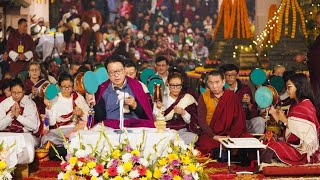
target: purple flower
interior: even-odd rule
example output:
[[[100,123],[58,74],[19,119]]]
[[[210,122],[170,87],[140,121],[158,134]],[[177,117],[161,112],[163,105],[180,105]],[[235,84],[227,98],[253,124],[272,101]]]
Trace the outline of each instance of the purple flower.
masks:
[[[117,168],[119,161],[118,159],[113,159],[112,162],[112,166],[116,166]]]
[[[140,158],[141,157],[136,156],[132,156],[132,163],[134,164],[138,162],[139,162]]]
[[[131,145],[130,147],[129,145],[125,147],[125,149],[129,154],[132,150]]]
[[[161,178],[163,180],[172,180],[172,176],[169,174],[163,174]]]
[[[192,175],[185,175],[185,177],[184,175],[182,179],[185,180],[192,180]]]
[[[174,166],[179,166],[180,164],[179,160],[177,159],[173,160],[172,159],[171,165]]]

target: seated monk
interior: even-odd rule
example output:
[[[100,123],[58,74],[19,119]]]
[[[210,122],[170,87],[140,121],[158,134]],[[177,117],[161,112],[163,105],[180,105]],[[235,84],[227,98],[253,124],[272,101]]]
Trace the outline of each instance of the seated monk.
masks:
[[[215,71],[211,71],[207,76],[207,82],[209,90],[205,92],[199,97],[198,104],[198,123],[202,130],[202,134],[200,135],[198,140],[196,146],[203,154],[211,153],[214,148],[219,148],[220,143],[218,141],[219,138],[223,136],[229,136],[233,138],[248,136],[250,135],[246,131],[246,126],[245,115],[242,106],[241,102],[235,93],[231,91],[224,88],[225,81],[223,72]]]
[[[177,130],[180,136],[187,145],[194,141],[197,135],[194,133],[188,131],[190,123],[198,123],[197,116],[197,102],[192,95],[189,94],[182,91],[183,82],[183,78],[181,74],[177,72],[172,72],[174,73],[169,74],[168,79],[169,94],[167,94],[163,97],[163,101],[157,101],[154,105],[153,112],[154,116],[158,115],[161,109],[163,109],[167,124],[166,123],[166,127]]]
[[[66,73],[62,73],[59,77],[58,82],[61,91],[57,95],[54,99],[50,101],[45,98],[44,102],[46,106],[46,114],[49,119],[49,127],[50,125],[49,131],[45,131],[43,136],[41,140],[41,144],[44,145],[49,141],[56,145],[63,145],[63,139],[60,134],[60,133],[56,128],[60,128],[61,132],[67,137],[65,138],[70,138],[71,134],[75,132],[79,129],[84,129],[86,125],[87,118],[89,110],[89,106],[83,96],[74,91],[73,92],[74,83],[73,79],[71,75]]]
[[[10,86],[11,96],[6,99],[0,103],[0,132],[7,132],[22,133],[26,132],[37,133],[40,123],[39,117],[37,112],[37,108],[35,104],[29,97],[25,95],[23,82],[17,78],[12,80]]]
[[[261,158],[262,162],[271,163],[272,158],[276,158],[282,162],[291,165],[301,165],[309,163],[311,164],[320,162],[319,136],[320,126],[316,114],[316,110],[314,104],[314,98],[310,83],[306,75],[299,73],[301,74],[296,74],[290,77],[287,83],[287,91],[291,99],[295,99],[296,103],[290,107],[287,117],[282,110],[277,110],[272,106],[269,112],[277,122],[280,121],[286,126],[284,141],[273,141],[268,143],[267,149],[263,150],[261,154]]]
[[[118,97],[120,95],[125,95],[124,104],[124,126],[129,127],[154,127],[154,119],[152,113],[152,109],[146,94],[143,89],[142,85],[136,80],[126,76],[124,63],[121,57],[117,56],[112,56],[106,64],[106,68],[110,79],[100,85],[97,92],[95,96],[96,105],[94,106],[95,114],[95,124],[102,122],[107,126],[114,128],[119,128],[120,111],[120,107]]]

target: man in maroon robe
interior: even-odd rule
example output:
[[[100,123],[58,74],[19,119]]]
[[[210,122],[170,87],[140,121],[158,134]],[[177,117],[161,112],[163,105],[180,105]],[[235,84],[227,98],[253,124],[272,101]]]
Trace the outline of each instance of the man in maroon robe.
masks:
[[[125,94],[124,105],[128,107],[124,113],[124,127],[154,127],[154,119],[152,114],[152,110],[146,94],[143,89],[141,84],[136,80],[125,76],[124,64],[122,58],[118,56],[114,56],[109,58],[107,65],[106,65],[109,76],[109,80],[108,80],[100,85],[95,97],[96,105],[94,106],[95,112],[95,123],[103,122],[107,126],[114,128],[119,128],[120,110],[120,100],[119,102],[118,97],[121,93]]]
[[[9,55],[10,65],[10,71],[14,73],[16,75],[22,71],[26,70],[29,62],[34,56],[34,52],[35,48],[33,40],[31,36],[27,34],[27,20],[23,18],[18,21],[18,29],[11,32],[9,37],[6,49],[6,53]]]
[[[320,65],[319,61],[320,55],[320,35],[318,35],[318,36],[313,44],[310,48],[308,53],[305,55],[298,55],[295,57],[295,61],[299,63],[303,62],[307,64],[309,69],[310,78],[310,82],[312,87],[315,99],[315,107],[317,111],[317,117],[319,121],[320,119]],[[316,20],[317,28],[320,28],[320,11],[318,11],[316,15]]]
[[[214,148],[218,148],[220,144],[218,141],[219,138],[223,136],[238,137],[247,137],[250,135],[246,132],[246,128],[245,115],[241,104],[236,94],[231,91],[224,88],[225,81],[223,72],[215,71],[211,71],[207,77],[207,81],[209,89],[200,96],[198,103],[198,123],[202,130],[202,134],[200,135],[198,140],[196,146],[202,153],[206,154],[211,152]]]

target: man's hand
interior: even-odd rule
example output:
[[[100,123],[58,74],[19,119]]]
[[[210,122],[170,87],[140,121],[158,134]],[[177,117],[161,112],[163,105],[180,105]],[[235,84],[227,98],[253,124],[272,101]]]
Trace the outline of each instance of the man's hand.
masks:
[[[131,106],[132,109],[136,109],[137,106],[137,102],[136,102],[134,97],[130,95],[130,96],[125,98],[124,100],[124,104],[127,105]]]
[[[224,138],[229,138],[229,136],[222,136],[216,135],[212,138],[217,141],[219,140],[217,139]]]
[[[244,94],[242,100],[242,102],[250,104],[248,103],[252,103],[250,102],[251,98],[248,94]]]
[[[306,55],[304,55],[298,54],[300,55],[296,55],[294,58],[294,60],[298,63],[304,62],[306,59]]]
[[[8,53],[5,52],[2,57],[5,62],[8,58]]]
[[[89,105],[90,106],[94,106],[96,104],[94,95],[92,94],[86,93],[85,97],[87,102]]]
[[[182,108],[178,106],[175,106],[174,108],[174,112],[183,116],[184,115],[186,114],[186,111]]]
[[[24,54],[19,54],[18,57],[19,60],[25,60],[26,58]]]
[[[156,102],[156,107],[159,109],[161,109],[163,106],[162,102],[159,100],[157,101]]]
[[[34,87],[32,87],[32,97],[34,98],[38,96],[38,89]]]

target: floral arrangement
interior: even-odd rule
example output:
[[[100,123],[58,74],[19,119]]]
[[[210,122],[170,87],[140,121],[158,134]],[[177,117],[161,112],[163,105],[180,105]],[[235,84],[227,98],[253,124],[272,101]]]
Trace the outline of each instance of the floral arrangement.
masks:
[[[12,179],[12,174],[11,176],[12,171],[16,168],[9,168],[7,163],[6,160],[9,154],[9,150],[14,146],[15,146],[15,142],[10,146],[6,148],[4,148],[4,141],[2,141],[0,145],[0,179],[8,180]]]
[[[65,160],[58,155],[58,157],[62,160],[61,167],[61,171],[58,176],[58,180],[81,179],[102,180],[102,179],[125,180],[146,180],[152,178],[152,174],[148,160],[142,157],[141,149],[142,145],[135,149],[131,147],[127,139],[118,145],[114,147],[111,144],[107,136],[101,131],[100,137],[95,147],[90,146],[81,144],[79,149],[74,149],[72,150],[68,148],[68,154]],[[109,151],[105,151],[101,147],[99,151],[98,143],[104,138],[108,143],[109,147]],[[57,155],[59,153],[56,151]]]
[[[155,152],[143,158],[143,142],[134,149],[130,144],[127,138],[116,146],[112,146],[110,141],[104,132],[100,131],[100,136],[95,146],[85,145],[80,142],[80,148],[71,150],[68,146],[68,142],[66,146],[69,151],[65,161],[61,156],[57,155],[62,161],[61,166],[61,171],[58,176],[59,180],[79,179],[88,180],[86,179],[95,180],[109,179],[116,180],[147,180],[152,179],[175,180],[186,180],[209,179],[207,175],[210,170],[204,170],[205,165],[212,161],[208,160],[202,164],[197,161],[199,153],[194,147],[193,143],[188,146],[181,141],[177,135],[176,140],[170,142],[166,151],[161,154],[158,152],[157,147],[162,140],[153,146]],[[100,140],[106,140],[109,147],[99,147]],[[78,132],[80,140],[81,140],[80,134]],[[145,133],[142,138],[145,139]]]
[[[211,160],[207,160],[203,163],[199,163],[197,159],[200,155],[200,152],[194,148],[194,143],[191,143],[189,146],[185,145],[183,141],[177,135],[177,139],[173,140],[168,143],[167,154],[160,155],[157,160],[154,164],[153,170],[154,168],[153,177],[154,179],[171,180],[188,180],[209,179],[208,175],[210,172],[210,170],[204,168]],[[154,146],[156,153],[157,155],[157,150]]]

